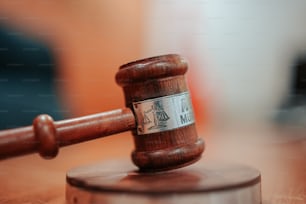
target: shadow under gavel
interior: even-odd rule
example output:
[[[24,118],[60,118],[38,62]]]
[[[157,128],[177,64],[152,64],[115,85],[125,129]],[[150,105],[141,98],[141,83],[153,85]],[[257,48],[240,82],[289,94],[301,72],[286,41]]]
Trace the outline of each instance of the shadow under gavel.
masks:
[[[134,163],[140,170],[147,171],[157,171],[178,168],[192,163],[198,160],[204,150],[204,141],[198,137],[196,130],[192,106],[184,74],[186,73],[188,66],[186,60],[178,55],[170,54],[136,61],[121,66],[116,76],[116,80],[119,85],[123,87],[125,98],[126,108],[86,116],[77,118],[59,121],[54,121],[49,115],[40,115],[35,118],[32,126],[0,131],[0,158],[2,159],[35,152],[39,152],[41,156],[48,159],[56,156],[60,146],[65,146],[82,142],[130,130],[132,131],[135,144],[135,149],[132,153],[132,159]]]

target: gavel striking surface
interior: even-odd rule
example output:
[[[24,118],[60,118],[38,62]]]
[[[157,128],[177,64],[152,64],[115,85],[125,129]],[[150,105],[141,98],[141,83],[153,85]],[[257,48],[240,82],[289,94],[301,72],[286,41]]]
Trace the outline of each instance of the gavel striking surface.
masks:
[[[126,162],[122,161],[113,161],[76,168],[67,172],[66,198],[67,204],[120,203],[145,203],[173,203],[178,204],[183,203],[228,204],[257,204],[261,203],[261,187],[260,174],[257,170],[247,166],[229,163],[207,162],[199,162],[186,168],[171,171],[150,173],[140,173],[133,167]]]

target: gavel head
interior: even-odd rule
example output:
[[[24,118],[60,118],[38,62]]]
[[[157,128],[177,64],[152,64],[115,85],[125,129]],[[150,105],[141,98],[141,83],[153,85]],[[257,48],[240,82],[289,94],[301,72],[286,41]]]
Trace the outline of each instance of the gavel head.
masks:
[[[154,57],[136,61],[121,66],[116,76],[116,80],[119,85],[123,87],[126,106],[133,111],[136,118],[137,128],[132,131],[135,145],[135,149],[132,154],[132,159],[135,165],[139,167],[141,171],[153,171],[173,169],[188,165],[198,160],[204,150],[204,142],[197,134],[191,102],[184,74],[186,73],[188,66],[186,60],[178,55],[167,55]]]

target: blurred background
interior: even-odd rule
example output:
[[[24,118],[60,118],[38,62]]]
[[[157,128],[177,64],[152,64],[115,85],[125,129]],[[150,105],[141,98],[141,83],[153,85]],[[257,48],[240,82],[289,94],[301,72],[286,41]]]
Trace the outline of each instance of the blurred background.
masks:
[[[264,1],[252,0],[247,1],[237,0],[150,0],[142,1],[96,0],[92,1],[78,0],[5,0],[0,2],[0,128],[4,129],[32,124],[33,117],[41,113],[48,113],[57,120],[110,110],[124,106],[122,90],[116,85],[114,77],[120,65],[134,60],[163,54],[176,53],[183,55],[188,59],[190,67],[187,76],[192,96],[199,132],[207,142],[206,158],[240,161],[254,166],[262,170],[265,200],[270,203],[306,203],[306,138],[305,134],[306,82],[306,0],[268,0]],[[132,147],[131,136],[120,135],[64,149],[62,157],[49,164],[42,162],[48,169],[53,164],[55,169],[62,172],[69,167],[102,158],[124,157],[129,154]],[[13,167],[16,161],[28,167],[41,161],[34,156],[7,161],[6,168],[21,174]],[[7,185],[16,187],[17,183],[7,182]]]

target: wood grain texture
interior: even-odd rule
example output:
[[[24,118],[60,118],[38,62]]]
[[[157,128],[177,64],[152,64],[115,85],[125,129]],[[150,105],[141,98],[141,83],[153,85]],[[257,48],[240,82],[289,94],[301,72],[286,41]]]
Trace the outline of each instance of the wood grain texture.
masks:
[[[195,126],[193,122],[178,128],[169,130],[160,130],[152,134],[138,135],[136,129],[136,123],[134,115],[132,103],[148,99],[188,92],[188,88],[184,74],[186,73],[188,65],[184,58],[175,54],[169,54],[140,60],[126,64],[121,66],[116,76],[117,83],[123,87],[127,108],[66,120],[55,122],[49,115],[41,115],[36,118],[33,123],[33,127],[27,127],[0,131],[0,159],[36,152],[38,151],[42,157],[49,159],[56,156],[60,147],[82,142],[118,133],[129,130],[132,130],[136,147],[132,154],[132,159],[139,168],[144,171],[157,171],[177,168],[188,165],[200,159],[201,155],[204,150],[204,140],[198,137]]]
[[[75,168],[67,172],[67,180],[66,195],[67,203],[72,204],[83,203],[81,204],[100,203],[116,203],[120,197],[124,196],[127,203],[153,203],[185,203],[187,197],[195,204],[203,203],[210,204],[234,204],[238,203],[261,204],[260,176],[260,172],[254,168],[244,165],[226,162],[210,162],[200,163],[181,169],[159,173],[142,173],[138,171],[125,161],[115,161],[109,162],[99,163],[83,167]]]
[[[133,113],[130,109],[120,109],[111,111],[67,120],[54,122],[50,116],[45,115],[41,115],[36,118],[33,126],[0,131],[0,159],[36,152],[39,151],[43,157],[50,158],[56,156],[58,147],[65,146],[107,136],[129,130],[135,128],[135,121]]]
[[[121,66],[116,76],[116,81],[123,88],[127,107],[133,108],[133,102],[136,102],[154,98],[188,92],[188,88],[184,74],[187,72],[188,66],[186,59],[176,54],[169,54],[135,61]],[[136,149],[132,152],[132,160],[142,171],[154,171],[172,169],[188,165],[196,161],[200,158],[205,146],[203,140],[198,137],[194,124],[178,128],[173,130],[143,135],[138,135],[135,129],[132,131]]]
[[[305,171],[306,167],[305,154],[306,140],[302,139],[306,133],[303,129],[299,130],[270,128],[264,127],[219,127],[206,131],[201,130],[201,123],[198,134],[207,136],[205,137],[208,147],[203,158],[194,165],[204,165],[210,161],[232,161],[254,167],[260,171],[262,175],[262,188],[263,204],[306,204],[306,175]],[[65,204],[65,176],[67,171],[72,168],[102,162],[121,160],[123,159],[129,162],[128,154],[133,146],[133,141],[128,132],[118,135],[63,148],[61,151],[61,156],[53,160],[43,160],[36,155],[29,155],[0,162],[0,178],[1,184],[0,203],[7,204]],[[192,203],[195,198],[186,196],[181,198],[186,203]],[[135,170],[131,162],[125,172],[126,173],[130,170]],[[108,167],[106,166],[102,169],[107,171]],[[154,204],[154,195],[151,201]],[[129,203],[124,200],[120,203]],[[129,202],[134,204],[137,202]]]
[[[204,163],[195,164],[188,167],[171,171],[161,172],[144,173],[140,172],[128,162],[123,160],[113,160],[115,161],[104,162],[81,167],[74,168],[68,171],[66,175],[66,180],[68,184],[88,190],[97,190],[103,192],[134,193],[137,194],[156,194],[154,195],[173,193],[191,193],[227,190],[253,185],[261,182],[260,172],[256,169],[252,167],[240,164],[227,162],[217,162],[207,161]],[[179,184],[175,182],[180,181]]]

